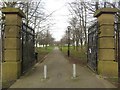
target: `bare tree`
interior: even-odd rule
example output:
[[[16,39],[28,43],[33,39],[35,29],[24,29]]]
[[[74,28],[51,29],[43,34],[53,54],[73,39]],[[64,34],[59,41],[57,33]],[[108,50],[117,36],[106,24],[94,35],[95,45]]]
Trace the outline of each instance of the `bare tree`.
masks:
[[[18,0],[19,1],[13,2],[3,2],[2,5],[3,9],[5,7],[10,7],[19,8],[25,13],[26,17],[23,21],[25,23],[29,26],[30,26],[35,30],[36,42],[36,47],[38,42],[38,39],[37,41],[39,33],[44,30],[46,30],[45,28],[49,26],[51,23],[50,24],[48,23],[50,19],[50,18],[54,12],[54,11],[48,14],[45,13],[44,5],[44,1],[42,0],[40,0],[36,2],[33,0],[32,0],[28,2],[22,2]]]
[[[78,40],[82,48],[83,42],[85,46],[86,44],[87,46],[87,40],[88,36],[87,38],[88,34],[87,36],[88,31],[87,31],[89,26],[90,26],[97,21],[96,18],[93,17],[93,16],[96,11],[97,10],[101,8],[105,8],[109,7],[114,8],[119,8],[120,6],[120,0],[117,4],[117,2],[111,2],[103,1],[105,2],[100,2],[100,0],[99,0],[96,2],[91,2],[87,1],[89,2],[84,2],[84,0],[83,1],[83,2],[79,0],[74,0],[73,2],[69,3],[69,10],[72,16],[71,21],[70,19],[70,24],[73,30],[72,31],[73,33],[72,33],[73,37],[73,41],[79,43],[74,39],[76,36],[80,36],[78,38],[80,39]],[[76,31],[78,33],[74,33],[73,31],[75,31],[75,28],[79,29]],[[73,23],[77,25],[77,26],[74,27]],[[118,15],[117,13],[118,17],[120,17],[119,12]],[[77,20],[75,23],[75,19],[77,18]],[[74,18],[75,16],[76,18]]]
[[[45,46],[47,50],[47,46],[50,45],[52,45],[54,41],[54,37],[53,39],[52,35],[49,30],[45,30],[47,31],[44,31],[40,33],[39,33],[37,41],[38,41],[39,45],[43,45],[43,48]]]
[[[87,7],[85,6],[85,2],[82,2],[78,0],[73,1],[75,2],[69,3],[70,9],[69,10],[73,16],[74,17],[78,18],[76,19],[78,20],[76,25],[78,26],[75,27],[76,31],[75,29],[76,34],[75,32],[76,36],[76,45],[77,47],[80,41],[81,43],[81,48],[84,40],[85,46],[87,43],[87,21],[86,23],[87,17]],[[73,21],[75,20],[70,21],[74,23]]]

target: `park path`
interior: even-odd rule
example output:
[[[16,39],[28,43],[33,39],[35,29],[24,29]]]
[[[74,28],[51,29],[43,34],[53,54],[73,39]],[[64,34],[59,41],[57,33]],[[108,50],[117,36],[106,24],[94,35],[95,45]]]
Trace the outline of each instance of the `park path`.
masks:
[[[115,88],[114,84],[113,86],[112,84],[96,75],[90,70],[85,66],[84,67],[77,65],[77,78],[75,79],[72,78],[72,64],[70,63],[69,62],[59,50],[58,47],[55,47],[53,51],[45,57],[45,58],[44,62],[40,63],[38,63],[27,73],[15,82],[10,88]],[[47,79],[43,79],[43,66],[46,65],[47,65],[48,69],[48,77]]]

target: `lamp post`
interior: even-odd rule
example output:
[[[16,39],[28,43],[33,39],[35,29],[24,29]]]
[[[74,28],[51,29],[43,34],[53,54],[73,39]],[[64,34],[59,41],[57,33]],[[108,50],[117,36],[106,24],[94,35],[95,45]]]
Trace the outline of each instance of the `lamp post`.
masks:
[[[69,58],[70,54],[70,31],[71,27],[70,26],[66,27],[68,28],[68,52],[67,53]]]

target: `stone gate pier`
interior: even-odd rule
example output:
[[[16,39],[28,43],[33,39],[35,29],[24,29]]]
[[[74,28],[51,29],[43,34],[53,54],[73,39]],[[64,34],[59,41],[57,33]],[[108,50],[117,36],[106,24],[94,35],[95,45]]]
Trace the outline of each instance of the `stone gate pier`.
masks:
[[[98,73],[101,75],[107,77],[105,76],[110,77],[118,77],[118,62],[116,62],[115,53],[115,41],[114,26],[115,17],[115,13],[118,12],[118,9],[114,8],[104,8],[97,10],[95,14],[94,15],[96,18],[97,16],[99,27],[98,43]]]
[[[2,11],[3,14],[5,14],[5,27],[3,39],[3,53],[2,68],[2,82],[3,88],[5,88],[11,84],[18,78],[20,77],[21,73],[21,42],[20,37],[21,39],[21,34],[22,18],[26,17],[25,16],[24,14],[20,9],[14,8],[3,8]]]

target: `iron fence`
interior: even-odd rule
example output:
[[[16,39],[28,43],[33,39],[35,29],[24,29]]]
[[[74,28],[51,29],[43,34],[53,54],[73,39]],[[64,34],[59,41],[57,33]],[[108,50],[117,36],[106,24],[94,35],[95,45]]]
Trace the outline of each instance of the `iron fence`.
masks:
[[[35,48],[34,49],[35,41],[35,34],[34,30],[25,24],[23,22],[22,27],[21,35],[22,43],[22,73],[26,72],[28,69],[29,68],[32,66],[35,61],[35,56],[34,54],[35,50],[34,52]]]
[[[118,41],[118,74],[119,80],[118,80],[120,84],[120,29],[119,27],[119,31],[118,38],[119,36]]]
[[[87,54],[88,52],[87,57],[87,63],[88,67],[92,69],[92,70],[96,72],[97,70],[97,60],[98,46],[98,23],[97,22],[95,23],[90,27],[89,26],[88,33],[88,48],[87,52],[88,50]]]
[[[115,44],[116,56],[116,60],[118,63],[118,72],[119,82],[120,84],[120,23],[115,23]]]
[[[116,60],[114,60],[118,62],[119,58],[119,47],[120,49],[119,44],[120,46],[119,41],[119,31],[120,33],[119,28],[120,23],[115,23],[114,25],[115,29],[113,30],[115,30],[114,35],[115,33],[114,37],[115,35],[115,46],[116,56]]]
[[[3,19],[2,18],[0,22],[1,24],[1,28],[0,26],[1,31],[0,35],[1,33],[1,36],[0,41],[1,39],[0,43],[0,47],[1,49],[0,50],[1,56],[0,60],[1,58],[1,62],[4,62],[4,53],[3,55],[4,51],[4,43],[5,31],[5,20]]]

